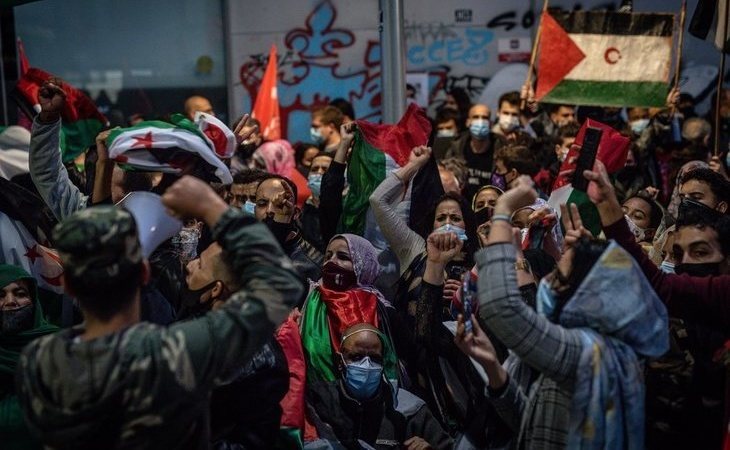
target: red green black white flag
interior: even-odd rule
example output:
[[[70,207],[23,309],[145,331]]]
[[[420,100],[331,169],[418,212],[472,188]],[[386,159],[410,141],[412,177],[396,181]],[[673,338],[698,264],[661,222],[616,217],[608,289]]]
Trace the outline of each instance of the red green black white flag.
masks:
[[[666,98],[671,67],[674,20],[674,14],[638,13],[622,13],[602,11],[545,12],[542,17],[536,93],[537,100],[541,102],[604,106],[664,106]]]

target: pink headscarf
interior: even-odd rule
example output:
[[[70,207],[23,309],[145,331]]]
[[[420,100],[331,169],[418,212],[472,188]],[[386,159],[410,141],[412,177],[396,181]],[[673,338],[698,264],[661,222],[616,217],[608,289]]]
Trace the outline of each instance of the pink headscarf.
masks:
[[[260,165],[266,167],[266,171],[272,174],[275,174],[290,178],[292,170],[295,168],[295,160],[294,156],[295,152],[288,141],[281,139],[263,143],[262,145],[257,148],[253,154],[253,160]]]

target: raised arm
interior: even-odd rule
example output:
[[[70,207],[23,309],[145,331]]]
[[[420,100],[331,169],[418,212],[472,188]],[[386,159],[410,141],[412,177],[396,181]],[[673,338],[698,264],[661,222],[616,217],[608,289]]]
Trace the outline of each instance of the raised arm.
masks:
[[[186,359],[194,373],[195,389],[206,389],[223,370],[235,364],[241,365],[272,335],[275,328],[284,321],[291,309],[302,295],[303,287],[291,262],[286,256],[266,226],[229,208],[213,190],[200,180],[190,177],[184,177],[167,190],[163,198],[165,205],[179,216],[194,216],[202,218],[213,230],[214,237],[224,249],[224,255],[233,272],[239,275],[240,288],[225,304],[220,310],[211,312],[198,319],[171,326],[162,336],[162,347],[186,353]]]
[[[322,178],[319,213],[320,217],[320,230],[323,242],[327,243],[337,233],[337,225],[339,224],[342,212],[342,194],[344,189],[345,179],[345,172],[347,165],[347,155],[354,138],[353,130],[354,122],[341,125],[341,140],[339,144],[333,160],[329,168]]]
[[[413,149],[408,163],[399,170],[388,175],[382,183],[375,189],[370,198],[370,204],[375,218],[383,234],[389,245],[399,259],[401,274],[406,271],[415,257],[425,250],[425,241],[419,234],[409,228],[407,223],[396,210],[397,204],[402,200],[410,182],[420,168],[428,162],[431,154],[431,149],[422,145]]]
[[[545,317],[537,313],[523,302],[518,286],[515,268],[516,256],[512,226],[508,219],[513,211],[525,205],[531,204],[536,196],[529,177],[522,176],[516,187],[501,196],[496,206],[489,238],[489,246],[477,253],[476,259],[479,270],[479,283],[480,315],[492,332],[511,350],[532,367],[559,382],[574,383],[582,347],[580,331],[567,329],[551,322]]]
[[[29,154],[29,167],[32,180],[44,201],[58,220],[62,220],[71,214],[86,207],[88,198],[70,180],[67,171],[62,162],[59,142],[60,138],[61,124],[60,113],[66,100],[66,94],[60,87],[51,82],[46,82],[39,91],[39,100],[41,107],[41,111],[33,121]]]
[[[670,315],[684,319],[699,320],[719,324],[726,327],[730,326],[730,302],[727,295],[730,290],[730,276],[726,275],[707,277],[693,277],[685,274],[681,275],[665,274],[652,262],[636,241],[624,219],[623,212],[610,182],[604,165],[598,160],[594,171],[585,171],[585,175],[590,181],[588,194],[597,207],[606,237],[617,241],[637,262],[659,297],[665,305]]]

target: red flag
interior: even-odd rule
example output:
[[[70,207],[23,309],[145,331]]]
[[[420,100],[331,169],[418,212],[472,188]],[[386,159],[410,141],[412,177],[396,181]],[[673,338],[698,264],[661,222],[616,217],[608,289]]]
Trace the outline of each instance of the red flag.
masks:
[[[372,146],[390,155],[396,162],[401,167],[407,164],[412,148],[421,145],[426,145],[432,128],[431,123],[423,110],[416,103],[411,103],[403,116],[396,125],[376,124],[361,120],[357,120],[357,125],[364,139]]]
[[[609,174],[616,172],[625,166],[630,145],[630,139],[611,127],[595,120],[589,118],[585,120],[576,137],[574,144],[571,148],[567,156],[561,165],[559,174],[553,186],[554,190],[571,183],[572,173],[575,169],[580,148],[582,145],[587,127],[599,128],[603,131],[600,142],[596,158],[604,164]]]
[[[19,71],[20,77],[24,75],[29,71],[30,66],[29,62],[25,53],[24,47],[20,38],[17,38],[17,51],[19,67]]]
[[[107,125],[108,120],[97,108],[93,101],[80,90],[65,82],[59,80],[61,87],[66,92],[66,99],[64,107],[61,113],[64,135],[60,143],[64,162],[71,161],[95,142],[95,136]],[[40,110],[38,95],[40,89],[45,82],[55,78],[50,74],[38,68],[29,68],[27,72],[19,79],[11,95],[26,116],[33,118]]]
[[[280,110],[278,99],[277,86],[277,53],[276,46],[272,45],[269,55],[269,60],[261,83],[252,114],[261,124],[261,128],[263,136],[266,140],[272,140],[281,139]]]

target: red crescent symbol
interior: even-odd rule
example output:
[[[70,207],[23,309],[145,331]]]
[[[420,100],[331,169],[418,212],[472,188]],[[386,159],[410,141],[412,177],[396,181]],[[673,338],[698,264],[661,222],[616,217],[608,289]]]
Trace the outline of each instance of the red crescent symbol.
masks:
[[[605,51],[604,56],[605,61],[609,64],[616,64],[621,57],[621,53],[618,49],[614,47],[610,47]]]
[[[55,277],[47,277],[41,274],[40,277],[50,285],[58,287],[62,286],[61,278],[63,274],[61,274]]]

